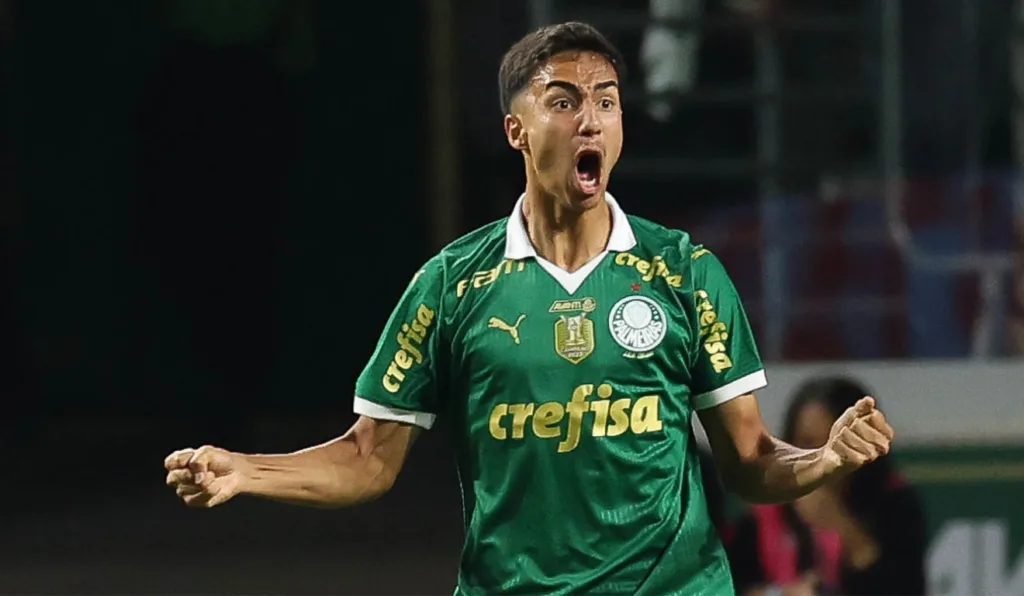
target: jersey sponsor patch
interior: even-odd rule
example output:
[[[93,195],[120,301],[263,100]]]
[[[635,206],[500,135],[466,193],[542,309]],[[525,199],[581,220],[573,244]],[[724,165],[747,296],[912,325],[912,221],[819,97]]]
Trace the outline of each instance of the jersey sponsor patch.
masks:
[[[596,301],[590,297],[577,300],[565,300],[555,301],[548,311],[559,315],[554,325],[554,344],[556,353],[564,359],[574,364],[578,364],[591,355],[595,347],[595,341],[594,322],[587,316],[596,309]]]
[[[661,306],[652,299],[645,296],[629,296],[620,300],[613,306],[609,315],[609,330],[615,342],[626,351],[623,355],[628,358],[640,359],[650,357],[654,349],[662,343],[667,334],[667,317]]]

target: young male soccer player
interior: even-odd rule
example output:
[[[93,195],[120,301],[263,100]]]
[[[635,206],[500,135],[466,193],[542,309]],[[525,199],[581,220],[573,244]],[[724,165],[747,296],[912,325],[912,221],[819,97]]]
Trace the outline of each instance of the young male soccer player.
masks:
[[[801,497],[836,475],[848,473],[888,451],[893,432],[870,398],[863,399],[834,424],[828,443],[816,450],[800,450],[774,439],[764,426],[753,393],[767,382],[741,302],[719,260],[687,235],[626,214],[605,190],[622,145],[618,52],[599,32],[581,23],[566,23],[532,32],[508,50],[500,69],[501,104],[508,143],[523,155],[527,186],[510,217],[472,232],[442,250],[413,277],[356,386],[355,410],[361,417],[345,435],[330,442],[288,455],[244,455],[212,447],[181,450],[166,458],[167,480],[188,505],[210,507],[241,493],[314,506],[346,507],[378,497],[392,486],[418,433],[441,415],[452,418],[465,504],[466,539],[455,593],[467,595],[526,594],[733,594],[728,564],[708,517],[690,419],[696,411],[707,431],[717,463],[729,488],[753,502],[777,502]]]

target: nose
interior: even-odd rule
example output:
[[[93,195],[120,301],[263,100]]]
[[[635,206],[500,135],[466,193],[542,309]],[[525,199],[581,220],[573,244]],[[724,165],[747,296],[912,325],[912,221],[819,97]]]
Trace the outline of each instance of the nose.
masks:
[[[593,102],[585,102],[578,114],[578,132],[581,136],[590,137],[595,136],[601,133],[601,123],[597,113],[597,109]]]

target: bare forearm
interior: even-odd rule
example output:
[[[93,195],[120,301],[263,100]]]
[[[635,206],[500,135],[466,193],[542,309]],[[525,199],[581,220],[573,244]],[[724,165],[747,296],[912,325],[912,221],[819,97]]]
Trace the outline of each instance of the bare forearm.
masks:
[[[800,449],[772,437],[767,436],[762,439],[757,455],[737,465],[737,469],[732,472],[732,489],[743,498],[753,503],[775,503],[788,502],[799,498],[813,491],[824,483],[828,475],[827,466],[822,456],[822,451]]]
[[[241,493],[289,503],[314,507],[333,508],[347,507],[375,499],[388,490],[395,479],[386,473],[383,462],[371,454],[361,453],[356,441],[350,437],[341,437],[327,443],[289,454],[273,455],[241,455],[247,464]]]

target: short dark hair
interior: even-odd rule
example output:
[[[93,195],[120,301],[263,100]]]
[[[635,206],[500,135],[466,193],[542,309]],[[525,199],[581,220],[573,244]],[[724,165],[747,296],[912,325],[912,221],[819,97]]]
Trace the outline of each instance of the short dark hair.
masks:
[[[601,55],[610,62],[621,80],[625,75],[624,60],[619,50],[593,26],[580,22],[568,22],[560,24],[546,26],[532,32],[523,37],[508,50],[503,58],[499,71],[499,86],[500,106],[504,114],[510,113],[512,100],[526,88],[543,64],[553,56],[567,51],[592,52]]]

